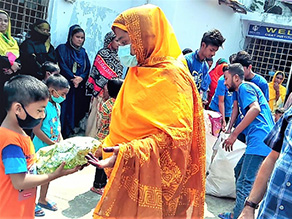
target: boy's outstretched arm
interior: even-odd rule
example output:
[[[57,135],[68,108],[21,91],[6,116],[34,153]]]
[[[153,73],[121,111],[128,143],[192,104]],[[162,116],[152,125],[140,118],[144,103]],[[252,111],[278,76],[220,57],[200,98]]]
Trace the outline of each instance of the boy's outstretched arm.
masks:
[[[75,168],[71,169],[64,169],[65,163],[64,161],[56,170],[55,172],[48,174],[37,175],[24,173],[13,174],[9,174],[13,185],[15,189],[19,190],[28,189],[39,186],[40,185],[45,184],[51,181],[60,177],[74,173],[81,169],[81,166],[76,166]]]

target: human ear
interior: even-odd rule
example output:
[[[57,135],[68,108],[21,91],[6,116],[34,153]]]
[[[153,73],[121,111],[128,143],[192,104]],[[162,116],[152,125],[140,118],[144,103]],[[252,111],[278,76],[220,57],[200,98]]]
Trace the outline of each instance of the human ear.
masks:
[[[235,74],[233,78],[235,82],[238,82],[239,81],[239,77],[238,74]]]
[[[55,89],[54,89],[50,87],[48,90],[49,90],[50,95],[56,96],[52,93],[56,92]]]
[[[21,104],[17,102],[13,102],[10,109],[12,111],[16,114],[18,115],[21,114],[22,110],[22,108]]]

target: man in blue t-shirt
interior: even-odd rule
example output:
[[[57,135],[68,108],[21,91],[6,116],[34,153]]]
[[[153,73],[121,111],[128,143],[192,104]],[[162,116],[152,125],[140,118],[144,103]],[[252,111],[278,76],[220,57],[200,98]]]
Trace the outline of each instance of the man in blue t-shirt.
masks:
[[[201,95],[201,97],[205,91],[206,93],[208,89],[211,81],[211,79],[208,73],[209,68],[205,58],[209,58],[213,57],[218,50],[222,45],[224,43],[225,39],[220,32],[220,31],[215,29],[211,31],[205,32],[202,38],[201,43],[200,49],[188,54],[185,56],[188,66],[189,70],[191,73],[194,79],[197,86],[197,88]]]
[[[269,89],[268,84],[265,78],[260,75],[257,74],[252,71],[252,60],[250,55],[245,51],[239,51],[235,56],[232,61],[232,63],[239,63],[243,66],[244,72],[244,80],[255,84],[260,88],[264,95],[267,101],[269,102]],[[235,125],[239,124],[243,116],[243,115],[239,114],[238,118],[234,116],[236,108],[233,108],[232,113],[230,124],[235,124]],[[245,131],[238,136],[238,139],[244,142],[245,142]],[[233,96],[233,105],[237,105],[238,101],[236,93],[234,93]],[[231,125],[230,125],[228,129],[230,131],[232,127]]]
[[[244,117],[227,139],[222,143],[226,151],[231,151],[234,143],[240,133],[245,129],[247,145],[245,153],[241,158],[234,169],[236,181],[236,203],[234,209],[234,214],[233,218],[237,218],[240,214],[244,206],[244,202],[250,192],[258,170],[265,157],[269,154],[271,150],[263,141],[265,137],[271,130],[274,124],[270,108],[266,99],[262,91],[253,83],[243,81],[244,77],[244,70],[241,64],[237,63],[228,66],[224,71],[225,84],[229,91],[237,93],[238,105],[233,107],[237,108],[237,112],[241,113]],[[226,212],[218,216],[222,218],[226,218]]]
[[[222,75],[219,79],[218,81],[217,88],[216,88],[214,96],[212,98],[211,102],[209,106],[210,109],[217,112],[220,112],[222,116],[222,130],[225,131],[226,125],[228,122],[231,115],[233,102],[232,93],[233,92],[229,92],[227,88],[224,84],[224,76]]]

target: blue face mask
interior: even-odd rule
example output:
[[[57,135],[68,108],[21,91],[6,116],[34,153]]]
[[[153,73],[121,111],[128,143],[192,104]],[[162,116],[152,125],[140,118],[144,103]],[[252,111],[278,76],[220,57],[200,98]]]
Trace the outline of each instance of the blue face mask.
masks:
[[[123,46],[119,46],[118,51],[118,55],[122,64],[127,67],[132,67],[137,66],[138,62],[136,56],[137,55],[131,55],[131,44],[130,44]]]
[[[63,97],[56,91],[56,93],[60,96],[58,97],[57,98],[52,95],[51,96],[52,100],[56,103],[60,104],[61,103],[66,99]]]

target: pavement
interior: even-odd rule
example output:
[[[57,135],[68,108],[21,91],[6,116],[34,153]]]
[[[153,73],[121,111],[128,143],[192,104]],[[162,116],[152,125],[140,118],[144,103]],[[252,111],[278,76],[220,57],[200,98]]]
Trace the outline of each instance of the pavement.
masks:
[[[94,179],[95,169],[93,166],[89,166],[78,172],[71,175],[62,177],[51,182],[49,188],[47,197],[48,199],[56,202],[58,206],[58,210],[54,212],[44,209],[46,215],[43,217],[39,217],[37,218],[50,219],[71,219],[75,218],[84,219],[91,219],[95,208],[101,196],[97,194],[90,191]],[[219,198],[207,195],[206,194],[205,209],[205,219],[211,219],[218,218],[217,215],[223,212],[229,212],[232,210],[234,203],[234,199],[223,198]]]

